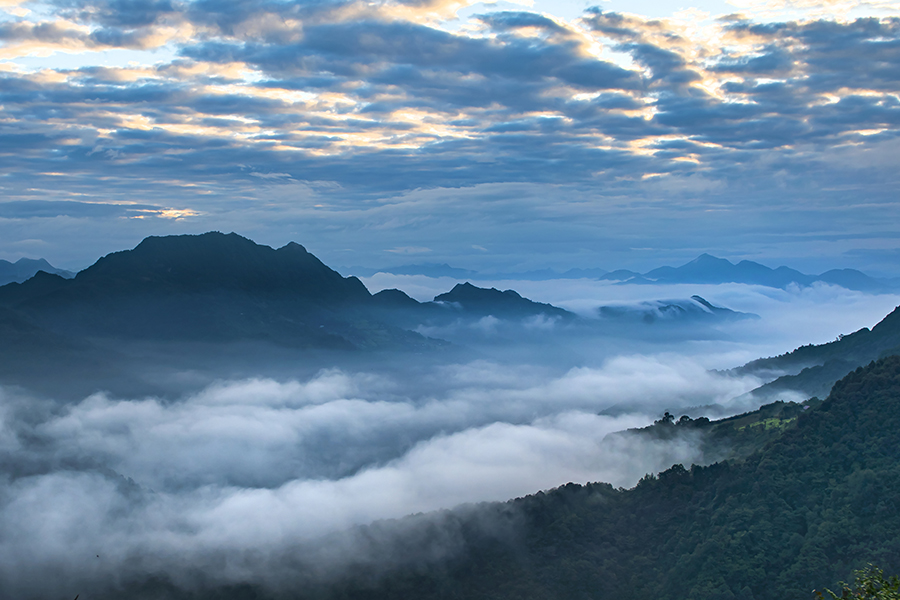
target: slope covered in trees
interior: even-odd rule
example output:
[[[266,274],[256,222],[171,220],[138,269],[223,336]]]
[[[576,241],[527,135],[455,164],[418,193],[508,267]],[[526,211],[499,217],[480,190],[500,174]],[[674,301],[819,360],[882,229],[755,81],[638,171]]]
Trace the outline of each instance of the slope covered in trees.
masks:
[[[738,374],[757,374],[766,379],[775,374],[782,375],[753,391],[758,397],[776,396],[785,389],[799,391],[811,396],[825,396],[835,382],[856,368],[883,357],[900,353],[900,306],[871,328],[864,328],[825,344],[803,346],[779,356],[755,360],[731,372]]]
[[[804,411],[781,436],[743,460],[686,469],[679,464],[655,477],[647,476],[632,490],[617,490],[606,484],[568,485],[551,492],[511,501],[503,508],[520,523],[516,539],[471,542],[464,555],[431,571],[397,573],[376,586],[352,583],[332,597],[363,598],[480,598],[761,599],[810,598],[813,588],[833,587],[870,561],[890,572],[900,571],[900,357],[893,356],[856,370],[839,382],[822,406]]]

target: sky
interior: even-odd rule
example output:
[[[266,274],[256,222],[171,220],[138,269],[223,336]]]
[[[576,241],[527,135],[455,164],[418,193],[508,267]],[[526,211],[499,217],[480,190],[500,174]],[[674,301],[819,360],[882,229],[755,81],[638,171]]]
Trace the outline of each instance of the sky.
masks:
[[[0,0],[0,258],[41,257],[62,268],[82,269],[106,253],[132,247],[145,236],[231,230],[270,246],[299,242],[330,265],[385,266],[436,261],[485,272],[549,268],[647,269],[686,262],[703,252],[815,272],[851,266],[876,275],[900,276],[900,205],[897,201],[900,109],[900,1],[710,0],[688,4],[642,0],[471,3],[464,0],[315,0],[304,2],[268,0]]]

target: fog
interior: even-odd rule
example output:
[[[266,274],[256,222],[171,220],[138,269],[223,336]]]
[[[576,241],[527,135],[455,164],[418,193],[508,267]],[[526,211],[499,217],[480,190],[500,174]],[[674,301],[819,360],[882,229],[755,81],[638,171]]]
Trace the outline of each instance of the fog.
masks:
[[[652,443],[610,433],[648,424],[665,410],[693,404],[722,403],[757,386],[758,379],[715,376],[690,359],[633,356],[611,359],[601,368],[574,368],[560,376],[527,366],[510,367],[482,361],[433,367],[408,379],[330,369],[304,381],[244,380],[219,383],[173,402],[155,398],[115,399],[99,393],[67,406],[3,390],[0,447],[5,483],[0,506],[0,567],[5,585],[18,594],[42,596],[86,589],[99,591],[112,582],[161,572],[189,586],[198,567],[213,582],[250,581],[278,588],[285,577],[272,558],[312,552],[336,569],[345,553],[332,551],[320,538],[356,525],[469,503],[512,498],[570,482],[604,481],[630,487],[644,474],[704,460],[689,438]],[[619,405],[616,416],[598,414]]]
[[[602,481],[628,488],[642,477],[673,465],[710,462],[694,433],[664,441],[616,432],[647,426],[664,413],[719,416],[754,409],[760,403],[747,393],[764,381],[712,372],[875,324],[900,301],[896,296],[865,295],[829,286],[783,290],[744,286],[617,286],[574,280],[558,282],[491,282],[498,288],[516,287],[522,295],[594,316],[597,306],[700,294],[715,304],[760,315],[760,319],[728,322],[654,339],[650,327],[641,336],[579,339],[569,355],[551,341],[560,324],[551,320],[517,323],[486,319],[453,325],[457,335],[488,351],[470,359],[392,361],[390,369],[338,362],[309,376],[308,366],[273,365],[268,375],[221,379],[171,395],[122,397],[103,391],[65,402],[12,387],[0,388],[0,586],[11,598],[110,597],[151,577],[188,590],[232,583],[251,583],[276,593],[303,582],[328,583],[361,563],[380,569],[408,561],[441,560],[462,550],[454,514],[479,515],[488,535],[514,536],[514,514],[508,522],[478,503],[505,500],[566,484]],[[375,276],[366,284],[407,284],[404,290],[449,289],[442,281]],[[516,350],[523,340],[530,341],[526,360]]]
[[[540,280],[478,280],[475,285],[503,290],[512,289],[532,300],[555,305],[595,320],[599,306],[625,306],[661,299],[685,299],[697,294],[715,305],[760,316],[760,320],[738,320],[707,325],[693,323],[690,327],[677,331],[662,332],[657,328],[641,332],[633,329],[609,332],[616,336],[616,348],[593,347],[591,352],[580,352],[583,361],[598,357],[605,359],[625,347],[630,352],[657,353],[668,351],[687,356],[711,369],[728,369],[761,357],[778,355],[805,344],[821,344],[864,327],[872,327],[900,304],[900,294],[872,294],[821,283],[806,287],[792,286],[782,289],[736,283],[716,284],[637,285],[587,279]],[[451,288],[457,281],[452,279],[378,273],[362,280],[372,292],[398,287],[420,301],[427,301]]]

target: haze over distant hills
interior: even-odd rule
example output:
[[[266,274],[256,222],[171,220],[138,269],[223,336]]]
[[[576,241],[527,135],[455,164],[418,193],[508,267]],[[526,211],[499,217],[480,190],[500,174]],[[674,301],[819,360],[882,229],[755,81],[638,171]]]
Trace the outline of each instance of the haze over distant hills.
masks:
[[[60,276],[68,279],[76,276],[72,272],[54,267],[44,259],[33,259],[21,258],[14,263],[4,260],[0,260],[0,286],[15,282],[21,283],[34,276],[38,271],[42,271]]]
[[[142,359],[144,365],[167,361],[173,369],[180,363],[174,358],[190,343],[193,349],[184,359],[182,369],[195,364],[198,356],[206,356],[209,363],[230,345],[251,343],[279,349],[360,353],[446,351],[449,346],[485,342],[522,348],[513,341],[524,335],[537,347],[552,335],[563,336],[634,335],[638,328],[656,327],[691,335],[716,322],[749,316],[713,305],[698,296],[690,299],[648,303],[633,307],[603,307],[595,318],[586,319],[561,308],[525,298],[513,290],[484,289],[465,281],[428,302],[419,302],[399,290],[385,290],[373,295],[356,277],[343,277],[295,242],[274,250],[235,234],[213,233],[147,238],[133,249],[110,254],[70,279],[40,270],[27,281],[0,286],[0,327],[9,334],[0,338],[0,375],[6,382],[36,384],[95,376],[107,380],[118,366],[127,371],[120,355],[145,351],[148,344],[157,349],[157,356]],[[46,369],[56,369],[60,377],[44,377]]]
[[[697,258],[679,267],[663,266],[643,273],[622,269],[607,272],[602,269],[571,269],[564,272],[559,272],[548,269],[518,272],[485,273],[452,267],[446,264],[414,264],[378,269],[359,267],[340,268],[344,272],[366,277],[382,272],[400,275],[424,275],[430,277],[453,277],[474,280],[533,280],[590,278],[632,284],[705,284],[740,283],[779,288],[795,285],[806,287],[818,282],[841,286],[847,289],[869,292],[885,292],[899,288],[897,281],[871,277],[856,269],[833,269],[818,275],[811,275],[783,266],[774,269],[753,261],[745,260],[736,263],[704,253]]]
[[[545,336],[660,335],[665,330],[690,332],[712,324],[756,316],[714,305],[701,297],[598,307],[595,319],[585,319],[559,307],[526,299],[513,290],[501,290],[460,283],[429,302],[419,302],[396,288],[371,294],[356,277],[343,277],[295,242],[275,250],[237,235],[213,232],[199,236],[149,237],[133,249],[110,254],[70,279],[43,271],[23,282],[0,286],[0,356],[5,357],[0,375],[34,381],[49,364],[76,377],[85,372],[107,379],[117,363],[116,355],[136,343],[171,344],[204,344],[213,348],[236,343],[258,343],[284,348],[350,352],[371,351],[430,352],[458,344],[494,336],[492,343],[510,344],[521,335],[540,335]],[[900,346],[900,337],[892,314],[870,332],[864,329],[823,347],[802,348],[782,357],[756,361],[740,370],[771,380],[759,393],[770,394],[789,389],[823,396],[831,384],[850,370]],[[626,279],[628,272],[604,277],[636,282],[703,283],[733,281],[778,287],[794,284],[810,285],[814,278],[786,268],[772,269],[747,261],[736,264],[706,254],[680,268],[664,267]],[[815,279],[863,289],[874,280],[856,271],[831,271]],[[24,267],[51,267],[44,261],[20,262]]]
[[[875,360],[900,353],[900,306],[871,328],[863,328],[826,344],[802,346],[790,352],[774,357],[757,359],[731,372],[738,375],[755,374],[770,382],[753,392],[759,398],[776,397],[784,391],[794,391],[810,396],[826,397],[834,383],[855,369]]]

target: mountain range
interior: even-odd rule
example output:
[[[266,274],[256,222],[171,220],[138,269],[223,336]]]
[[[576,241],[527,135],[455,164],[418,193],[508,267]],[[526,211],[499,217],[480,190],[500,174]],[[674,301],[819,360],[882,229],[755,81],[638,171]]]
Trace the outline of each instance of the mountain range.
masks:
[[[634,283],[696,283],[700,284],[739,283],[758,285],[777,288],[784,288],[792,284],[804,287],[819,282],[837,285],[850,289],[869,292],[886,291],[892,287],[888,281],[872,278],[859,271],[851,269],[842,269],[830,270],[819,275],[808,275],[784,266],[773,269],[752,261],[744,260],[736,264],[724,259],[715,257],[708,254],[704,254],[680,267],[666,266],[654,269],[643,274],[619,272],[614,276],[610,273],[601,278]]]
[[[679,267],[664,266],[642,273],[624,269],[613,270],[608,272],[602,269],[571,269],[561,273],[549,269],[515,272],[482,273],[435,263],[414,264],[378,269],[359,267],[347,267],[340,270],[368,278],[378,272],[400,275],[424,275],[430,277],[447,277],[474,280],[524,280],[579,279],[585,278],[632,284],[706,284],[739,283],[778,288],[784,288],[791,285],[806,287],[818,282],[839,286],[853,290],[876,293],[886,292],[898,289],[900,283],[895,279],[882,279],[871,277],[855,269],[833,269],[818,275],[811,275],[783,266],[774,269],[753,261],[745,260],[736,263],[704,253],[697,258]]]
[[[488,317],[515,320],[538,317],[572,323],[579,317],[559,307],[526,299],[513,290],[483,289],[465,281],[428,302],[419,302],[399,290],[385,290],[372,295],[356,277],[343,277],[295,242],[275,250],[235,234],[212,232],[201,235],[149,237],[132,249],[107,255],[72,278],[41,271],[27,281],[0,286],[0,306],[18,315],[14,318],[58,335],[88,338],[116,338],[208,342],[235,340],[262,340],[293,347],[320,347],[346,350],[372,348],[424,348],[434,343],[408,331],[419,325]],[[738,315],[695,296],[691,300],[659,303],[636,310],[646,317],[648,310],[666,319]],[[632,316],[623,309],[606,307],[604,317]]]
[[[489,317],[497,321],[565,326],[569,331],[589,332],[610,323],[633,333],[635,324],[661,326],[667,323],[694,324],[755,317],[713,305],[701,297],[599,308],[600,319],[585,319],[558,307],[524,298],[516,292],[461,283],[429,302],[420,302],[395,289],[371,294],[357,277],[343,277],[295,242],[274,250],[237,235],[212,232],[207,234],[147,238],[133,249],[109,254],[71,278],[40,271],[24,282],[0,286],[0,379],[8,383],[36,384],[94,373],[101,380],[117,369],[117,358],[137,344],[194,344],[198,352],[218,352],[223,344],[254,343],[299,350],[356,352],[372,350],[408,352],[446,352],[452,345],[440,338],[458,323],[479,323]],[[870,331],[866,328],[826,345],[803,347],[782,356],[755,361],[733,372],[758,375],[769,383],[753,393],[771,399],[788,390],[824,397],[832,384],[854,368],[900,349],[900,318],[896,310]],[[746,261],[736,264],[706,256],[677,269],[665,268],[646,274],[666,281],[723,279],[736,272],[755,273],[757,278],[781,272],[780,279],[767,279],[773,286],[796,277],[784,270],[770,270]],[[46,368],[53,368],[59,377],[44,377]],[[73,385],[73,393],[85,392]]]
[[[372,295],[356,277],[343,277],[295,242],[274,250],[235,234],[212,233],[148,238],[132,249],[107,255],[70,279],[41,270],[25,281],[0,287],[0,381],[38,387],[53,386],[48,392],[81,395],[135,371],[134,364],[167,363],[169,370],[196,368],[198,361],[214,365],[230,345],[256,343],[255,355],[261,347],[294,352],[337,352],[375,355],[371,352],[446,353],[449,343],[412,331],[421,325],[491,318],[519,320],[544,314],[547,318],[573,320],[576,316],[563,309],[525,299],[512,290],[502,291],[463,284],[423,304],[395,289]],[[137,393],[141,381],[120,388]],[[143,383],[160,380],[159,376],[147,374]]]
[[[57,275],[69,279],[76,275],[72,272],[54,267],[44,259],[33,259],[21,258],[14,263],[4,260],[0,260],[0,286],[14,282],[21,283],[31,278],[39,271]]]

